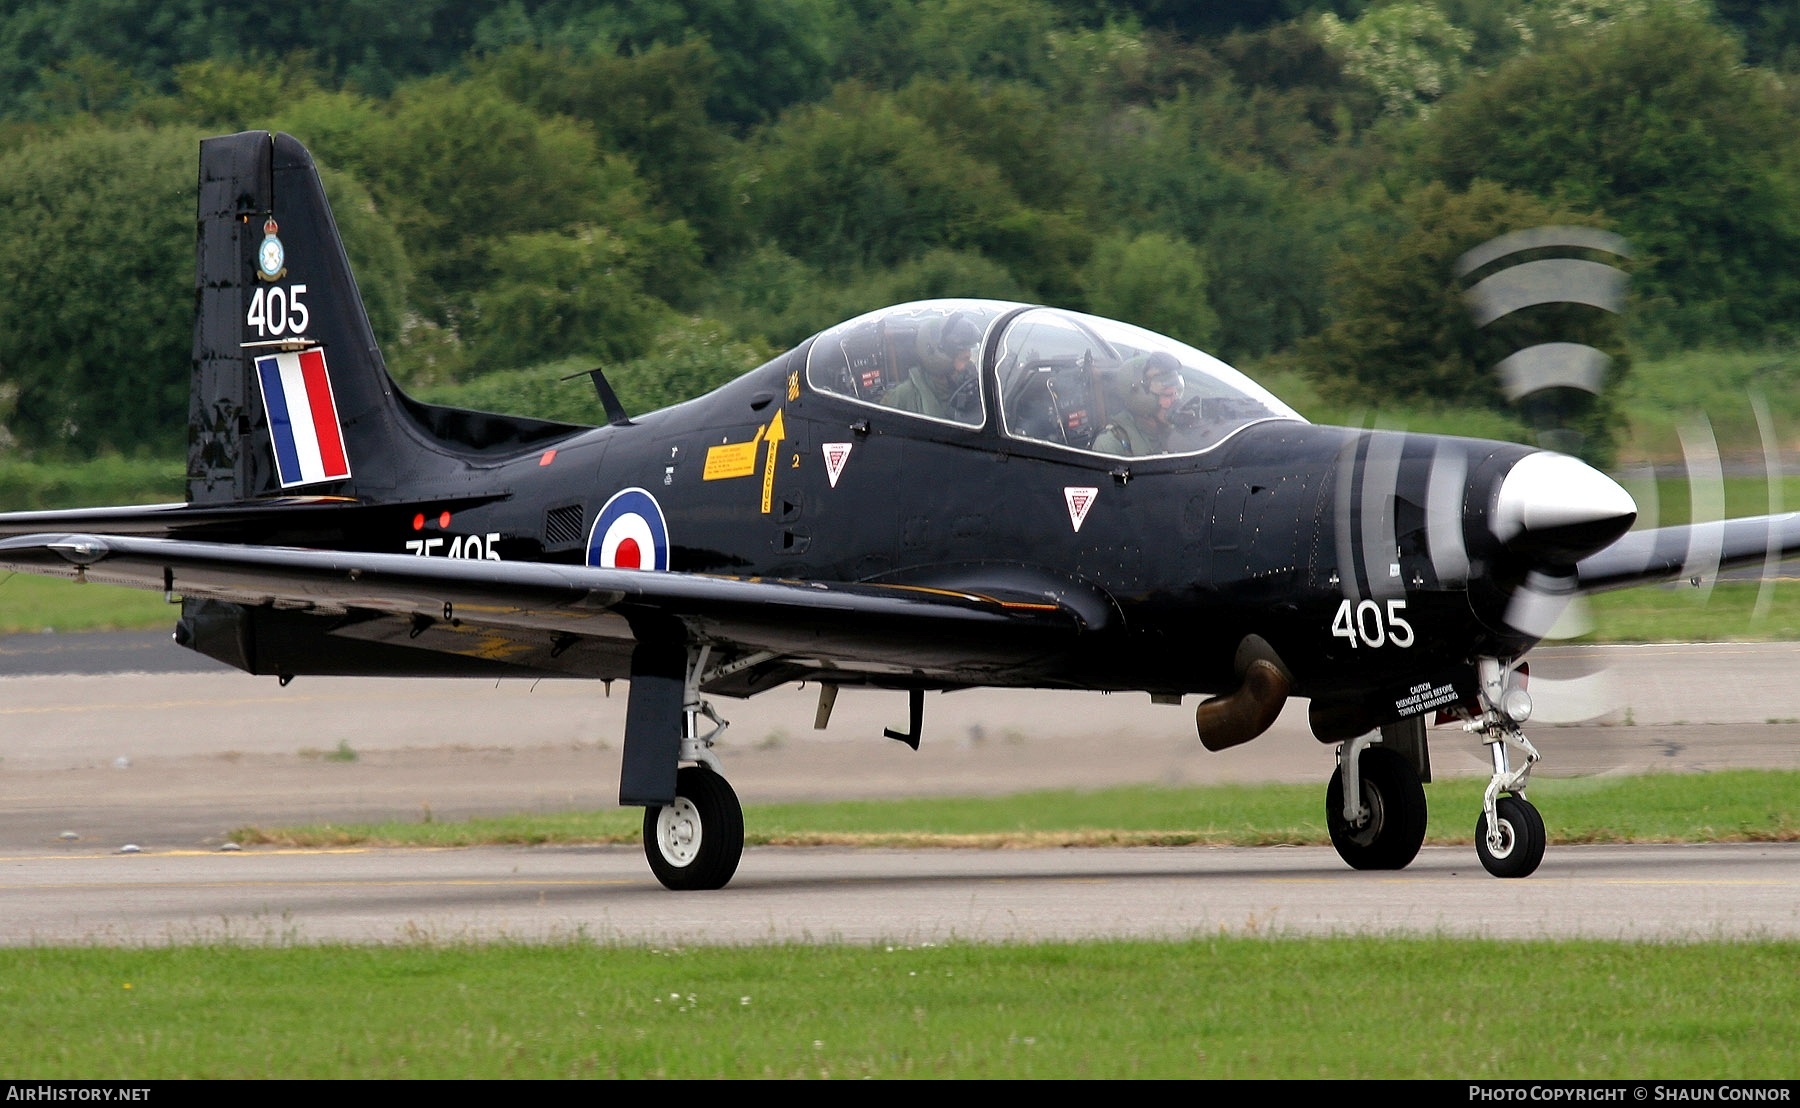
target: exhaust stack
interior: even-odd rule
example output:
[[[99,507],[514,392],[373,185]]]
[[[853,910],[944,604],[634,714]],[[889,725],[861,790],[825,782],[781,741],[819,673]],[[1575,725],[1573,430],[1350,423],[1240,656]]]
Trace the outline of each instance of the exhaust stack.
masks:
[[[1207,700],[1196,708],[1196,726],[1201,743],[1207,750],[1216,752],[1248,742],[1264,733],[1277,719],[1291,691],[1290,683],[1279,667],[1267,659],[1256,658],[1247,665],[1241,686],[1228,695]]]

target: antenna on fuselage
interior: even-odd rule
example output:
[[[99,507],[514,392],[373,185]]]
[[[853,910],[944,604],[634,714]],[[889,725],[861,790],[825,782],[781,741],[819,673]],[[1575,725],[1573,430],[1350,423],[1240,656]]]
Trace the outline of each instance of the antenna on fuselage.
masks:
[[[633,425],[622,404],[605,378],[602,367],[595,368],[566,376],[562,380],[570,380],[580,376],[589,377],[611,425],[620,426]]]

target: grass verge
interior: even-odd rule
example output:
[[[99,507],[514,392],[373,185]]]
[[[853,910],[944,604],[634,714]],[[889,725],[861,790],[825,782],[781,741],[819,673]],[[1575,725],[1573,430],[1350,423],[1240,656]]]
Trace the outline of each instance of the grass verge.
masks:
[[[1653,944],[1198,936],[1188,941],[1018,945],[824,946],[664,949],[613,946],[574,936],[551,945],[420,943],[399,947],[207,944],[148,949],[0,949],[0,1016],[8,1071],[36,1078],[583,1078],[1488,1079],[1777,1079],[1800,1073],[1800,943]]]
[[[1706,589],[1684,584],[1641,587],[1597,594],[1585,598],[1593,629],[1576,642],[1771,642],[1800,640],[1800,580],[1778,580],[1765,591],[1757,581],[1721,581]]]
[[[180,609],[165,602],[162,593],[94,583],[76,584],[66,579],[0,572],[0,634],[171,629],[179,617]]]
[[[992,848],[1018,846],[1211,845],[1249,846],[1327,844],[1322,785],[1222,785],[1187,788],[1128,787],[1089,791],[1064,790],[982,798],[942,798],[751,806],[745,812],[746,842],[752,845],[841,845]],[[1800,771],[1729,770],[1713,773],[1541,779],[1531,786],[1532,801],[1545,813],[1551,843],[1702,842],[1800,842]],[[642,829],[639,809],[463,821],[239,829],[233,836],[238,843],[311,847],[351,845],[432,846],[637,843]],[[1427,786],[1429,844],[1471,844],[1485,777],[1444,779]]]

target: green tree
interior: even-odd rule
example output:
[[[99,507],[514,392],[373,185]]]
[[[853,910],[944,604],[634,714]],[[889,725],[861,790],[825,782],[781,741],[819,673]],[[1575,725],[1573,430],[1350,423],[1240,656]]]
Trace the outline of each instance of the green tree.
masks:
[[[341,129],[357,118],[368,118],[369,100],[352,94],[333,95],[324,92],[319,73],[304,56],[294,55],[273,66],[234,59],[207,59],[179,64],[172,69],[173,90],[165,95],[144,97],[131,107],[131,115],[160,124],[194,124],[220,133],[270,127],[273,121],[302,103],[324,97],[334,100],[330,112],[317,112],[317,117],[334,119],[334,129]]]
[[[1162,233],[1150,232],[1127,238],[1118,234],[1100,239],[1086,269],[1087,303],[1092,312],[1151,329],[1205,350],[1216,340],[1219,322],[1206,297],[1208,282],[1207,269],[1200,254],[1191,244]]]
[[[454,67],[473,44],[476,27],[502,0],[415,0],[401,5],[379,0],[329,0],[308,6],[260,0],[65,0],[20,0],[0,7],[0,113],[41,118],[69,111],[70,77],[81,83],[93,74],[89,58],[102,60],[132,81],[161,92],[171,91],[173,74],[180,65],[210,60],[283,59],[303,53],[335,83],[348,83],[377,94],[390,93],[401,81]]]
[[[1748,57],[1752,63],[1781,69],[1791,73],[1800,70],[1800,7],[1790,4],[1770,3],[1765,0],[1713,0],[1721,17],[1740,31],[1744,38]]]
[[[1660,7],[1640,19],[1605,24],[1589,33],[1565,35],[1544,51],[1525,55],[1441,104],[1418,143],[1421,173],[1460,188],[1482,178],[1541,195],[1581,210],[1601,212],[1631,241],[1640,262],[1633,284],[1645,331],[1665,331],[1675,342],[1752,341],[1795,332],[1800,315],[1800,274],[1791,263],[1800,253],[1800,140],[1780,91],[1767,74],[1742,66],[1737,42],[1727,31]]]
[[[1054,4],[1042,0],[918,0],[919,20],[910,43],[922,62],[918,73],[1023,81],[1046,87],[1053,79],[1051,37],[1066,22]]]
[[[119,60],[83,50],[66,59],[56,61],[38,75],[38,88],[33,99],[39,103],[43,114],[53,117],[63,117],[83,114],[117,112],[127,108],[150,93],[151,85]]]
[[[5,367],[0,364],[0,455],[4,455],[16,447],[17,439],[8,425],[12,421],[16,408],[19,391],[19,386],[17,382],[6,379]]]
[[[700,396],[766,361],[776,353],[765,342],[735,338],[727,326],[707,317],[678,317],[666,319],[645,354],[623,361],[596,359],[629,414],[637,415]],[[575,424],[598,424],[607,418],[593,388],[582,375],[595,367],[595,359],[571,358],[526,369],[497,371],[461,384],[430,386],[420,391],[423,398],[438,404],[527,416]]]
[[[398,235],[411,261],[410,305],[420,320],[406,330],[395,360],[402,374],[434,378],[462,373],[472,356],[510,351],[533,358],[586,352],[648,336],[636,326],[585,336],[575,324],[536,334],[501,334],[506,325],[537,329],[549,316],[535,317],[527,307],[529,295],[557,288],[558,311],[592,322],[595,305],[582,299],[600,262],[573,257],[586,242],[615,268],[609,281],[633,277],[629,295],[617,283],[609,286],[632,304],[680,289],[699,274],[699,251],[692,232],[679,221],[660,220],[650,210],[646,187],[623,156],[600,153],[588,128],[566,118],[541,115],[488,84],[435,78],[404,88],[389,107],[350,130],[328,131],[313,149],[322,160],[347,167],[368,184],[377,206]],[[553,279],[551,258],[563,259],[562,277]]]
[[[391,105],[391,114],[364,127],[350,150],[322,152],[347,162],[368,182],[400,230],[420,277],[420,301],[451,314],[468,294],[487,285],[494,271],[488,254],[493,243],[509,235],[604,222],[620,208],[637,209],[641,203],[638,185],[627,164],[603,162],[586,131],[569,121],[544,117],[482,85],[435,78],[404,88]]]
[[[871,273],[844,285],[845,296],[834,319],[813,327],[813,331],[867,310],[901,302],[937,298],[1030,299],[1031,294],[1001,263],[977,253],[938,248],[892,268]]]
[[[1401,0],[1370,10],[1349,24],[1328,12],[1318,18],[1319,33],[1325,44],[1343,55],[1345,71],[1376,89],[1388,114],[1403,115],[1418,113],[1459,83],[1474,36],[1453,24],[1430,0]]]
[[[1072,214],[1030,208],[1021,202],[997,164],[976,156],[906,109],[896,96],[847,84],[824,103],[795,111],[764,133],[747,151],[738,178],[749,218],[783,250],[831,275],[896,265],[938,248],[982,253],[1006,266],[1021,284],[1056,299],[1065,299],[1076,290],[1076,273],[1088,247],[1089,234]]]
[[[400,341],[408,311],[412,266],[398,232],[359,180],[328,165],[319,165],[321,178],[374,334],[384,349],[394,349]]]
[[[842,22],[833,79],[863,82],[878,88],[897,89],[917,78],[967,78],[1023,82],[1047,89],[1065,84],[1070,58],[1058,56],[1058,46],[1068,46],[1067,33],[1082,29],[1061,4],[1048,0],[918,0],[912,3],[895,3],[890,0],[843,0],[849,17]],[[1076,54],[1090,56],[1085,42]]]
[[[1237,135],[1228,142],[1229,151],[1246,151],[1271,164],[1300,171],[1335,142],[1353,137],[1376,119],[1381,109],[1380,97],[1374,87],[1345,73],[1342,56],[1324,43],[1316,21],[1282,23],[1261,31],[1235,33],[1211,44],[1220,66],[1231,78],[1230,96],[1236,103],[1220,100],[1218,118],[1223,124],[1237,123]]]
[[[848,318],[876,308],[910,301],[945,297],[1029,300],[1034,298],[1001,263],[978,253],[937,247],[896,266],[841,270],[830,277],[767,244],[738,258],[719,275],[717,298],[710,307],[710,315],[731,325],[738,335],[757,336],[779,348],[791,347],[811,335]]]
[[[100,450],[177,449],[185,420],[193,323],[194,179],[198,134],[177,130],[90,128],[47,140],[0,157],[0,321],[0,366],[17,391],[16,412],[8,425],[23,445],[89,455]]]
[[[607,369],[608,378],[628,412],[645,412],[696,397],[724,384],[768,360],[775,352],[758,340],[740,340],[716,320],[694,317],[670,321],[645,354]]]
[[[611,360],[633,356],[647,348],[669,308],[644,291],[640,270],[653,261],[602,228],[583,227],[573,230],[512,235],[491,246],[493,283],[473,295],[467,328],[475,360],[489,366],[525,366],[571,353],[586,352]]]
[[[1708,21],[1715,13],[1715,0],[1542,0],[1536,3],[1520,4],[1509,20],[1521,45],[1529,49],[1554,46],[1568,38],[1581,39],[1598,30],[1636,21],[1652,15],[1673,15],[1689,21]],[[1481,0],[1463,0],[1466,6]]]
[[[714,275],[714,295],[707,309],[712,316],[729,322],[739,334],[760,336],[779,347],[790,347],[807,336],[848,317],[838,311],[842,282],[828,280],[819,270],[769,243],[763,243],[728,260]]]
[[[1221,118],[1232,114],[1235,100],[1230,89],[1178,97],[1152,108],[1135,110],[1110,136],[1097,162],[1103,169],[1112,220],[1135,233],[1156,231],[1192,244],[1207,261],[1209,284],[1206,299],[1217,319],[1214,352],[1229,360],[1242,360],[1285,348],[1322,324],[1325,298],[1324,270],[1342,202],[1317,198],[1299,175],[1260,168],[1256,151],[1236,150],[1247,165],[1227,159],[1230,144],[1220,140]]]
[[[518,45],[573,48],[628,57],[691,43],[709,43],[717,53],[722,78],[705,88],[711,118],[744,129],[774,118],[787,106],[816,98],[828,87],[837,50],[847,23],[841,0],[639,0],[604,2],[593,0],[548,0],[526,4],[513,0],[484,18],[476,36],[482,48],[492,51]]]
[[[707,101],[721,81],[720,56],[704,40],[691,40],[676,46],[655,45],[630,55],[596,50],[510,48],[476,63],[475,76],[545,115],[570,117],[590,125],[601,149],[626,155],[649,186],[658,211],[694,226],[711,259],[743,246],[742,230],[731,217],[724,166],[734,146],[727,132],[707,116]]]
[[[1309,11],[1328,8],[1342,13],[1367,7],[1367,0],[1209,0],[1203,4],[1189,0],[1084,0],[1071,6],[1099,10],[1108,14],[1128,14],[1147,26],[1169,28],[1191,37],[1224,35],[1236,31],[1254,31],[1279,22],[1295,19]]]
[[[914,80],[894,96],[897,106],[926,125],[937,140],[954,146],[969,156],[990,162],[1022,204],[1043,210],[1082,213],[1096,203],[1099,181],[1087,156],[1081,133],[1067,111],[1059,109],[1041,89],[1018,82],[977,81],[966,77],[922,78]]]
[[[1617,318],[1597,308],[1551,305],[1483,329],[1476,326],[1455,267],[1464,253],[1502,234],[1545,226],[1594,225],[1593,219],[1489,182],[1478,182],[1464,193],[1433,181],[1384,206],[1379,223],[1356,235],[1331,269],[1331,324],[1298,344],[1294,359],[1317,381],[1323,395],[1337,402],[1378,407],[1390,403],[1482,407],[1521,416],[1504,394],[1495,365],[1514,351],[1537,342],[1560,341],[1594,346],[1611,356],[1613,383],[1629,370]],[[1584,455],[1607,461],[1619,417],[1610,392],[1597,401],[1572,404],[1548,412],[1584,440]]]

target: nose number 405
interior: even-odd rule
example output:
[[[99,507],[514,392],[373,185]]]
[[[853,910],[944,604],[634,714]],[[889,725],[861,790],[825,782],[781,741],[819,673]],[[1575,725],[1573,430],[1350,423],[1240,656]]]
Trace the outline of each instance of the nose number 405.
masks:
[[[1344,598],[1331,621],[1331,636],[1347,639],[1352,647],[1363,645],[1374,648],[1390,645],[1401,648],[1411,647],[1415,642],[1414,630],[1403,614],[1407,602],[1403,599],[1389,599],[1383,604],[1373,599],[1352,600]]]

